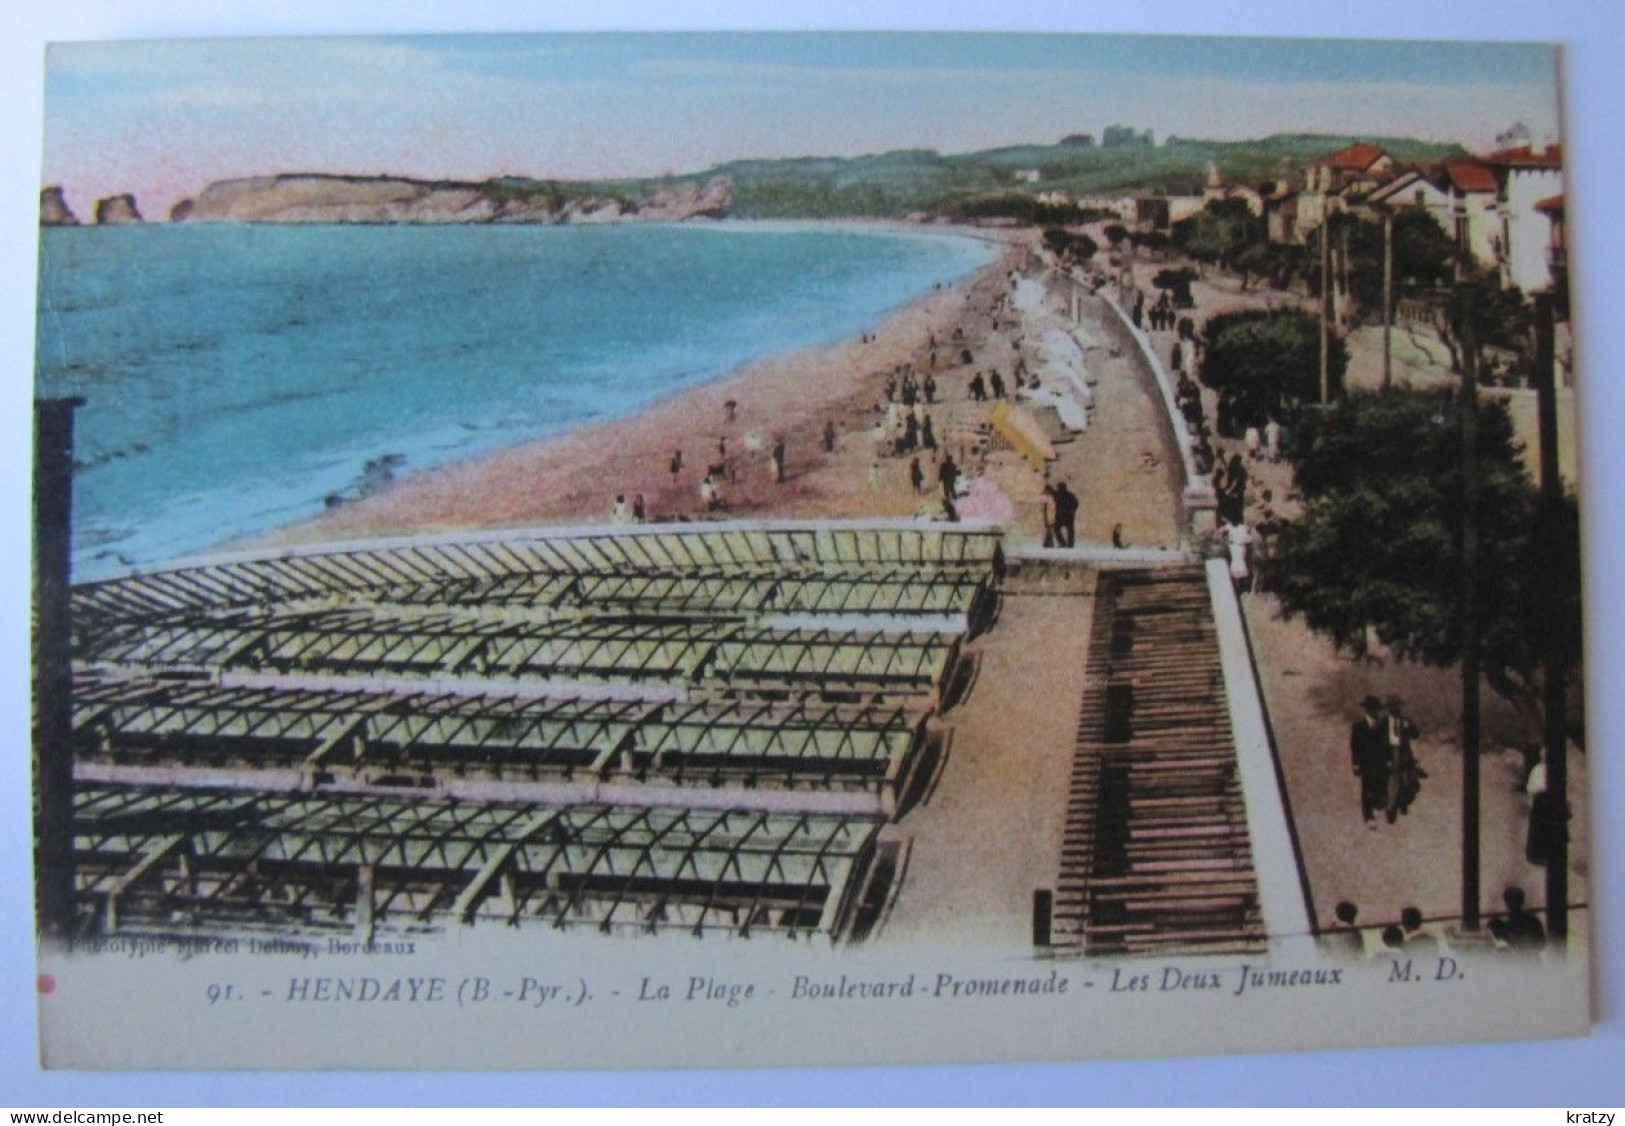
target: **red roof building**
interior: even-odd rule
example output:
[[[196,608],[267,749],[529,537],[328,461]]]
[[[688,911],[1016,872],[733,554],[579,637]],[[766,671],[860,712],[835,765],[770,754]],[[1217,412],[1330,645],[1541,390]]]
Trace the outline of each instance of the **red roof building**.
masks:
[[[1496,151],[1482,158],[1486,163],[1513,168],[1560,168],[1562,164],[1561,145],[1553,144],[1537,151],[1531,146],[1527,145]]]
[[[1495,193],[1499,190],[1499,184],[1493,170],[1485,164],[1472,160],[1458,159],[1444,161],[1444,171],[1452,187],[1462,193],[1475,192]]]
[[[1340,172],[1362,172],[1370,169],[1388,154],[1378,146],[1366,143],[1356,143],[1313,162]]]

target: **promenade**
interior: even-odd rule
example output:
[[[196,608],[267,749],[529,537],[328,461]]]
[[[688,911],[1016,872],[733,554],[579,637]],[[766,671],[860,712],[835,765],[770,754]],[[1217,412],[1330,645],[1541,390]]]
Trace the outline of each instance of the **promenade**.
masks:
[[[1398,920],[1401,909],[1414,905],[1428,920],[1452,927],[1462,912],[1462,758],[1459,740],[1461,701],[1459,670],[1398,661],[1377,646],[1366,660],[1342,654],[1298,619],[1286,619],[1276,598],[1264,592],[1243,595],[1241,601],[1317,921],[1327,927],[1340,900],[1357,904],[1360,926],[1376,930]],[[1502,894],[1507,886],[1523,887],[1531,910],[1543,910],[1545,871],[1525,860],[1529,799],[1520,789],[1524,724],[1486,682],[1481,688],[1480,909],[1486,916],[1503,911]],[[1367,831],[1361,821],[1358,786],[1349,763],[1349,730],[1366,695],[1403,697],[1408,716],[1422,729],[1415,751],[1428,776],[1415,806],[1394,825]],[[1303,298],[1256,286],[1243,290],[1235,277],[1207,267],[1192,286],[1195,308],[1181,312],[1199,325],[1223,312],[1304,305]],[[1454,380],[1443,344],[1426,329],[1404,326],[1395,328],[1395,386],[1444,387]],[[1587,755],[1570,751],[1570,907],[1586,904],[1588,839]],[[1290,464],[1249,461],[1248,520],[1258,520],[1267,490],[1276,514],[1290,520],[1298,510]],[[1349,332],[1348,386],[1372,391],[1381,386],[1382,330],[1369,327]],[[1488,391],[1509,399],[1517,434],[1532,448],[1533,393]],[[1176,257],[1134,264],[1135,283],[1154,295],[1151,279],[1159,269],[1189,264]],[[1559,443],[1567,440],[1566,463],[1573,464],[1572,396],[1566,396]],[[1160,356],[1167,357],[1176,336],[1170,330],[1150,333]],[[1243,450],[1241,441],[1214,439],[1223,458]],[[1204,388],[1205,407],[1212,418],[1215,396]]]

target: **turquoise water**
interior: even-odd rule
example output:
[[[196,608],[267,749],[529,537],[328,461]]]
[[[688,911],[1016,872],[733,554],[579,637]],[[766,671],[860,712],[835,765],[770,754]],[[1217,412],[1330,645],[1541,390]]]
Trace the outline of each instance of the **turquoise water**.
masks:
[[[762,356],[855,335],[916,295],[973,271],[993,256],[987,245],[963,238],[830,229],[657,226],[554,227],[156,226],[44,230],[38,322],[37,394],[80,394],[75,485],[75,572],[78,579],[158,562],[319,513],[330,495],[353,496],[381,480],[625,413]]]

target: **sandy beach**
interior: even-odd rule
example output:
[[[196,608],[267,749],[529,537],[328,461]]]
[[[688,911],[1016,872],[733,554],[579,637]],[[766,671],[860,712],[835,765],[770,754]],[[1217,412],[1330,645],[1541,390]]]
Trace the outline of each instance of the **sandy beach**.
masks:
[[[959,282],[925,294],[855,339],[763,359],[629,416],[405,477],[377,494],[343,504],[317,517],[234,545],[254,547],[475,528],[611,521],[618,495],[630,507],[640,493],[649,521],[772,515],[792,517],[915,515],[931,504],[940,453],[951,453],[963,465],[987,404],[972,403],[968,385],[976,371],[1000,367],[1008,379],[1015,355],[1010,321],[997,333],[990,311],[1006,288],[1005,276],[1027,256],[1020,236],[978,231],[1010,244],[992,263]],[[910,457],[879,455],[871,430],[885,412],[887,376],[909,362],[921,378],[932,371],[933,337],[938,402],[929,407],[942,451],[920,453],[926,488],[917,494],[910,481]],[[726,466],[721,509],[708,514],[699,489],[709,466]],[[770,453],[776,439],[785,443],[785,480],[776,482]],[[826,423],[834,426],[833,449],[825,451]]]

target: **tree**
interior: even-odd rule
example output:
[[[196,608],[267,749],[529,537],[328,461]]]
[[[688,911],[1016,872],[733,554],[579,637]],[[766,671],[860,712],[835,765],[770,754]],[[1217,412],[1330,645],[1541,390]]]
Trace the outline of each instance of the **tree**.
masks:
[[[1043,234],[1043,241],[1045,246],[1061,260],[1075,264],[1085,263],[1096,254],[1099,248],[1092,238],[1085,234],[1072,232],[1057,228],[1047,228]]]
[[[1430,213],[1420,208],[1408,207],[1395,212],[1393,219],[1393,276],[1397,293],[1427,291],[1454,282],[1458,269],[1459,250]],[[1380,316],[1382,301],[1384,241],[1382,225],[1342,213],[1334,218],[1334,247],[1348,249],[1349,293],[1362,311]]]
[[[1293,445],[1296,481],[1305,501],[1302,516],[1283,528],[1271,566],[1271,581],[1289,615],[1302,614],[1309,627],[1328,636],[1339,649],[1363,656],[1371,633],[1399,659],[1447,666],[1461,659],[1461,397],[1416,391],[1353,394],[1322,411],[1305,413]],[[1537,495],[1520,460],[1507,411],[1501,402],[1480,401],[1478,412],[1480,662],[1487,684],[1517,708],[1534,742],[1540,741],[1542,648],[1555,631],[1571,664],[1580,658],[1581,635],[1578,507],[1570,496],[1562,513],[1541,521]]]
[[[1172,245],[1172,240],[1167,233],[1155,230],[1143,232],[1134,238],[1135,243],[1138,248],[1156,253],[1167,251]]]
[[[1503,287],[1494,273],[1480,272],[1468,276],[1450,286],[1444,299],[1443,338],[1451,357],[1452,370],[1461,373],[1469,348],[1475,351],[1475,361],[1480,359],[1485,346],[1495,345],[1518,352],[1528,352],[1533,322],[1531,308],[1517,289]]]
[[[1200,371],[1201,382],[1219,393],[1220,432],[1229,435],[1249,426],[1263,426],[1271,416],[1292,419],[1304,403],[1319,401],[1319,325],[1316,317],[1295,308],[1275,311],[1252,310],[1216,315],[1206,323],[1206,344]],[[1330,374],[1333,394],[1339,390],[1348,355],[1341,337],[1333,336],[1330,357]]]
[[[1173,240],[1185,253],[1199,261],[1216,263],[1225,268],[1231,268],[1236,257],[1251,245],[1263,241],[1264,234],[1261,220],[1252,214],[1245,201],[1237,199],[1211,200],[1202,210],[1173,225]]]
[[[1094,147],[1095,141],[1093,134],[1086,132],[1068,134],[1061,139],[1060,144],[1066,147]]]
[[[1169,291],[1174,305],[1179,308],[1190,308],[1193,304],[1190,288],[1197,276],[1195,271],[1187,267],[1165,268],[1157,272],[1152,279],[1155,288]]]
[[[1132,147],[1154,147],[1154,134],[1152,130],[1140,131],[1131,126],[1117,125],[1113,124],[1104,129],[1101,140],[1101,146],[1105,148]]]

